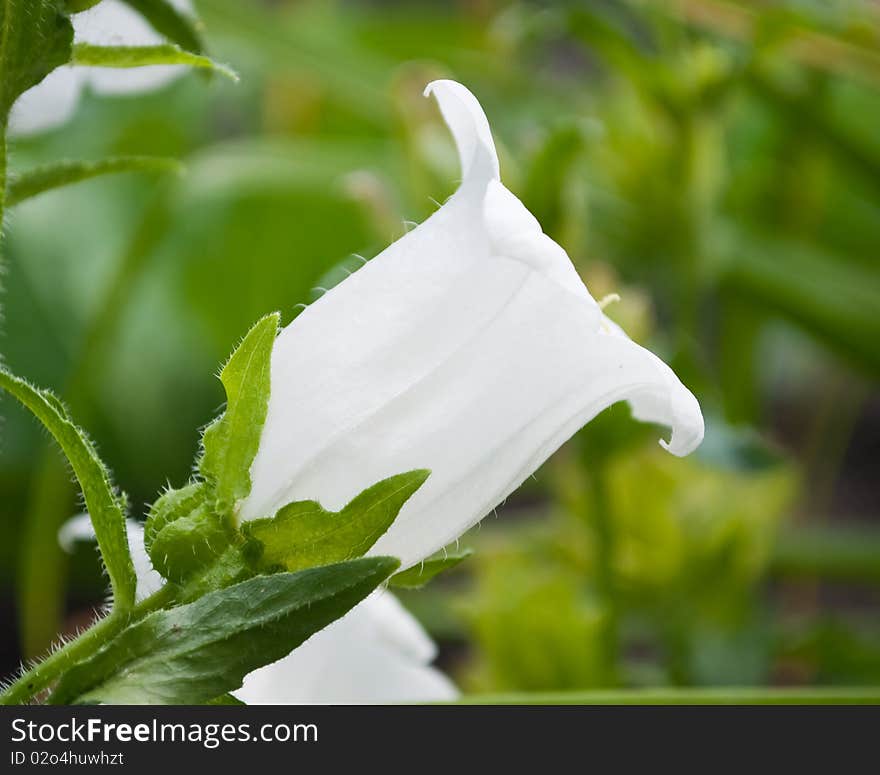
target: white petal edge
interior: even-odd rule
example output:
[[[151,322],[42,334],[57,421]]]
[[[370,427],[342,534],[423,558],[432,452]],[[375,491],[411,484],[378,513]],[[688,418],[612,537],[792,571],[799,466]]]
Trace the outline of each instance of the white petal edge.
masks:
[[[500,175],[497,155],[489,124],[484,112],[473,94],[461,84],[454,81],[441,79],[429,83],[424,90],[424,96],[433,95],[449,128],[453,135],[461,164],[463,181],[474,179],[499,179]]]
[[[458,697],[458,690],[443,673],[430,665],[436,654],[436,647],[420,625],[395,597],[386,591],[376,591],[342,618],[316,634],[286,657],[246,676],[243,686],[232,694],[247,704],[370,704],[451,701]]]

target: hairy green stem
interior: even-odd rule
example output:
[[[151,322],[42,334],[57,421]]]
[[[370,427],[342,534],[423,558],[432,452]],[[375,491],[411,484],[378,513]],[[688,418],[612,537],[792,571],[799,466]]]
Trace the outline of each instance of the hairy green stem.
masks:
[[[144,618],[150,613],[170,606],[175,601],[176,589],[169,584],[140,603],[129,612],[122,614],[113,613],[99,620],[73,640],[53,652],[43,660],[30,669],[26,671],[0,694],[0,704],[7,705],[24,703],[46,689],[67,670],[78,662],[91,655],[128,626]]]

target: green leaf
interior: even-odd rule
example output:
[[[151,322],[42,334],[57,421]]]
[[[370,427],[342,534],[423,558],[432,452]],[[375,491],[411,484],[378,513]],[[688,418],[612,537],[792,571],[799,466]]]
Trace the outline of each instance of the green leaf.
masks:
[[[233,706],[242,706],[246,704],[239,700],[229,693],[225,693],[208,701],[204,704],[210,705]]]
[[[880,349],[876,346],[880,335],[880,315],[875,313],[880,307],[880,273],[874,265],[870,267],[847,261],[809,245],[790,240],[751,233],[737,226],[731,226],[728,232],[732,252],[722,278],[725,285],[765,310],[784,316],[829,345],[872,376],[880,374]]]
[[[783,577],[809,578],[833,581],[868,584],[880,584],[880,529],[864,527],[835,527],[801,524],[783,531],[777,540],[770,568],[772,574]]]
[[[456,566],[473,553],[472,549],[466,549],[459,552],[443,554],[442,552],[427,559],[421,564],[411,567],[392,576],[389,582],[390,586],[406,589],[418,589],[424,586],[437,575]]]
[[[73,64],[103,67],[127,68],[157,65],[180,65],[208,69],[226,76],[235,82],[239,77],[230,67],[218,63],[203,55],[192,53],[172,44],[162,44],[150,46],[102,46],[80,43],[73,46]]]
[[[204,504],[191,512],[167,524],[155,537],[149,551],[149,555],[156,570],[167,579],[182,583],[210,565],[222,555],[233,539],[232,529],[227,521]]]
[[[381,557],[364,559],[292,573],[256,577],[230,587],[210,593],[189,604],[151,614],[123,632],[88,659],[72,668],[60,681],[50,701],[59,704],[98,702],[118,704],[189,704],[206,702],[239,687],[246,673],[282,658],[312,635],[346,613],[385,580],[400,564],[393,558]]]
[[[237,501],[246,497],[251,490],[250,467],[257,451],[268,408],[270,389],[271,353],[281,319],[277,312],[263,318],[254,325],[230,357],[220,374],[227,398],[226,411],[206,429],[203,438],[204,453],[199,463],[199,470],[212,488],[217,509],[222,513],[234,507]]]
[[[138,12],[153,28],[157,32],[185,50],[198,54],[205,50],[199,33],[197,20],[179,10],[167,0],[122,0],[128,5]]]
[[[66,161],[45,165],[11,177],[7,191],[7,204],[11,206],[47,191],[103,175],[127,172],[181,172],[182,166],[177,160],[159,157],[135,156],[120,156],[90,162],[84,161]]]
[[[0,0],[0,108],[0,119],[4,123],[13,104],[19,96],[42,80],[54,69],[70,61],[73,36],[73,28],[68,17],[59,10],[58,3],[53,0]]]
[[[541,224],[545,232],[558,238],[563,228],[566,214],[566,197],[570,187],[569,182],[573,176],[580,174],[577,162],[585,147],[584,131],[578,126],[559,126],[553,130],[529,165],[523,187],[524,202]]]
[[[0,366],[0,387],[14,397],[34,415],[57,441],[71,465],[84,495],[86,509],[90,515],[102,556],[109,576],[114,597],[114,607],[120,611],[133,607],[135,598],[136,578],[128,546],[123,503],[111,485],[109,473],[84,433],[71,421],[63,404],[49,391],[36,388]]]
[[[415,470],[388,478],[370,487],[355,498],[339,512],[330,512],[314,501],[304,501],[292,503],[280,509],[274,517],[247,521],[241,527],[241,531],[249,541],[245,549],[246,556],[258,569],[269,570],[281,567],[289,571],[333,563],[363,555],[388,529],[404,504],[419,488],[431,473],[427,470]]]

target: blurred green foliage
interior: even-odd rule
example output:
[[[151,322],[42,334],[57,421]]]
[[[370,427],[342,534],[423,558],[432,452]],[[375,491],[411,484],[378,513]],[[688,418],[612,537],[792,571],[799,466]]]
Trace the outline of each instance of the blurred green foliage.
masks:
[[[153,96],[85,99],[70,125],[12,146],[11,171],[54,159],[147,154],[181,158],[187,170],[180,178],[124,176],[90,181],[24,202],[12,215],[6,243],[3,356],[13,370],[63,393],[132,498],[135,515],[166,485],[184,482],[203,427],[223,401],[214,372],[254,321],[276,308],[286,324],[309,301],[432,211],[452,191],[459,170],[450,140],[422,86],[445,74],[465,82],[481,99],[493,125],[506,181],[571,255],[596,298],[615,290],[623,297],[608,313],[672,363],[712,417],[705,446],[695,459],[673,460],[655,446],[655,430],[637,427],[619,406],[582,431],[471,541],[479,551],[446,580],[406,598],[449,648],[449,664],[467,686],[487,691],[550,690],[620,685],[876,682],[880,679],[877,447],[880,355],[880,14],[870,2],[746,4],[726,0],[430,3],[201,0],[207,53],[237,68],[240,84],[188,75]],[[0,486],[0,576],[25,656],[41,651],[62,625],[65,610],[99,599],[103,586],[90,553],[65,558],[53,541],[58,525],[78,508],[67,474],[39,432],[5,401]],[[839,527],[855,521],[860,532],[854,542]]]

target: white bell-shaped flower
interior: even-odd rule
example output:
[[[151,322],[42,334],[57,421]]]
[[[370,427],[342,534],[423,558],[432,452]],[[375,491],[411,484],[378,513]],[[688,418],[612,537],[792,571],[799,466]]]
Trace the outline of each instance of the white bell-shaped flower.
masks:
[[[574,433],[612,403],[628,400],[635,418],[671,427],[671,440],[660,442],[675,455],[689,454],[703,439],[703,419],[696,399],[660,359],[635,343],[607,319],[582,282],[564,250],[541,231],[539,223],[500,181],[498,160],[486,117],[474,96],[462,85],[445,79],[429,85],[425,94],[434,94],[458,147],[463,179],[458,191],[432,216],[307,308],[277,337],[272,354],[270,406],[251,473],[253,488],[240,507],[241,520],[267,516],[291,501],[314,499],[335,511],[376,481],[415,468],[431,469],[431,477],[405,505],[389,531],[373,547],[369,554],[399,556],[403,567],[411,566],[459,537],[507,497]]]

